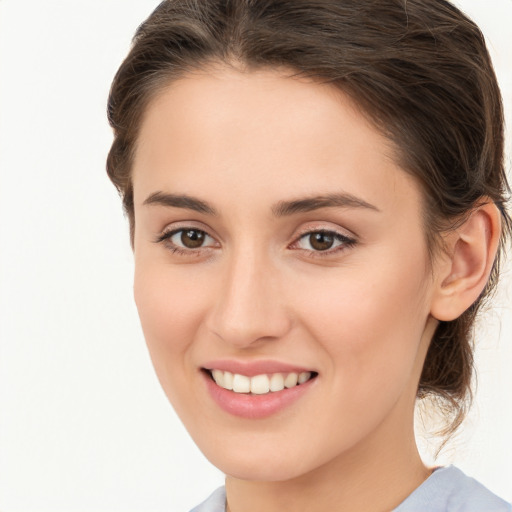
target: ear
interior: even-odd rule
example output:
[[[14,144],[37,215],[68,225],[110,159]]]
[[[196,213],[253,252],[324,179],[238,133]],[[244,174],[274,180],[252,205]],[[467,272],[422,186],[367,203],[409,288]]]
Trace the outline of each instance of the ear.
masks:
[[[431,315],[439,321],[450,321],[456,319],[478,299],[488,280],[496,254],[501,232],[501,214],[492,200],[486,198],[488,202],[482,202],[462,225],[447,235],[445,241],[448,246],[445,254],[438,258],[436,265],[436,279],[434,292],[431,305]]]

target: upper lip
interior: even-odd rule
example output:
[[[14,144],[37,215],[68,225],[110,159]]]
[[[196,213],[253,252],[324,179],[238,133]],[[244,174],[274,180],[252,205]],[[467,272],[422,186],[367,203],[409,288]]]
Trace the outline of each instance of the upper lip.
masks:
[[[315,370],[301,366],[273,360],[252,360],[219,359],[206,362],[202,367],[207,370],[218,370],[230,372],[234,374],[239,374],[251,377],[262,374],[285,373],[293,373],[312,372]]]

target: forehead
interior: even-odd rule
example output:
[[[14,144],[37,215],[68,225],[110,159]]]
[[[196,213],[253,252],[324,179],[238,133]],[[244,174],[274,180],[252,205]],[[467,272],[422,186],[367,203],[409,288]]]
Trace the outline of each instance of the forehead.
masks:
[[[279,200],[285,195],[301,195],[341,188],[379,204],[396,200],[405,187],[417,188],[409,176],[400,169],[394,159],[394,149],[391,143],[374,128],[349,97],[333,86],[308,79],[298,79],[279,69],[266,69],[242,73],[230,67],[196,72],[174,82],[160,92],[148,106],[142,122],[133,169],[133,178],[136,204],[155,191],[177,187],[181,193],[219,193],[219,183],[230,189],[225,191],[240,198],[247,197],[246,207],[251,204],[251,198]]]

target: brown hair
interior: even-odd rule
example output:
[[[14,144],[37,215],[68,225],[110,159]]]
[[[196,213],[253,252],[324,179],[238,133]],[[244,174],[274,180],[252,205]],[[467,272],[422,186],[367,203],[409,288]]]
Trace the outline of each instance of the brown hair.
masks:
[[[463,419],[470,400],[473,360],[472,329],[477,312],[496,285],[505,237],[510,231],[511,222],[505,206],[505,197],[509,190],[504,169],[503,113],[500,93],[482,33],[473,22],[446,0],[167,0],[162,2],[136,32],[132,48],[115,76],[108,101],[108,117],[115,136],[107,161],[108,174],[120,193],[129,219],[132,244],[135,229],[131,166],[142,117],[149,101],[168,84],[188,72],[218,62],[251,70],[261,67],[284,67],[299,75],[330,83],[352,97],[377,128],[395,144],[400,165],[418,180],[424,192],[426,236],[430,250],[438,246],[439,234],[469,213],[482,198],[490,198],[502,212],[503,230],[499,251],[488,283],[479,300],[455,321],[440,323],[429,348],[419,384],[418,397],[435,396],[448,413],[446,433],[453,432]]]

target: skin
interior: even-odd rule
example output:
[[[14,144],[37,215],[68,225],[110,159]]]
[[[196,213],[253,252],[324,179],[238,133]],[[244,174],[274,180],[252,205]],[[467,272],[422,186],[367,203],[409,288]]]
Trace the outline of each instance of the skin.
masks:
[[[147,344],[162,387],[197,445],[211,462],[225,472],[229,511],[236,512],[291,510],[313,512],[318,510],[387,511],[399,505],[432,471],[422,463],[414,441],[413,415],[417,386],[426,352],[438,321],[461,313],[478,295],[488,273],[499,222],[492,206],[485,206],[447,242],[452,251],[430,263],[422,223],[422,194],[416,182],[395,163],[392,146],[365,118],[348,98],[328,85],[286,77],[284,70],[241,71],[221,66],[189,75],[169,85],[150,103],[142,122],[133,169],[135,209],[135,298]],[[255,420],[234,417],[220,409],[207,394],[200,368],[207,361],[220,358],[244,360],[272,359],[316,370],[318,378],[298,402],[268,418]],[[276,216],[276,206],[288,201],[344,193],[372,207],[353,203]],[[157,243],[162,234],[182,227],[207,233],[203,247],[175,252],[181,234]],[[216,213],[146,201],[155,193],[193,196],[214,209]],[[333,250],[315,252],[307,232],[332,231],[353,241],[337,241]]]

